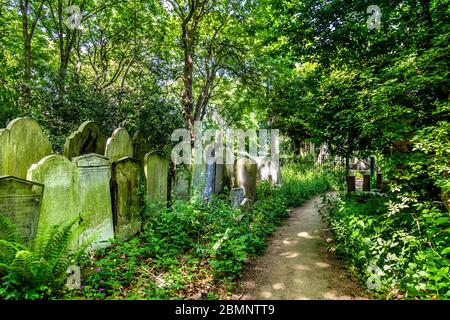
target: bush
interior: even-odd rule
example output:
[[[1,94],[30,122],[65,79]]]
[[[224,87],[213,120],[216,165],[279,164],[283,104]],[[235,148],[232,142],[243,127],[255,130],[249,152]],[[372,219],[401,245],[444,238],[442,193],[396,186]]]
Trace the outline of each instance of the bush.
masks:
[[[330,201],[325,211],[334,239],[333,248],[351,270],[366,284],[376,278],[377,282],[373,288],[382,298],[404,298],[446,299],[450,298],[449,251],[450,236],[449,232],[450,222],[448,214],[432,203],[408,204],[404,197],[397,198],[395,194],[381,195],[366,193],[353,196],[346,200],[342,197],[336,201]]]

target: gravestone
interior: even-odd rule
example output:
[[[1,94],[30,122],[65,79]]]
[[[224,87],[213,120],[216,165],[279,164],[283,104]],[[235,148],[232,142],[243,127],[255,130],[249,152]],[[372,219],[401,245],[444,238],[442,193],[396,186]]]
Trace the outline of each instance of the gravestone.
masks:
[[[193,164],[193,171],[192,188],[195,192],[199,193],[203,193],[203,192],[205,186],[206,170],[206,165],[204,164]]]
[[[232,208],[237,209],[239,209],[241,204],[245,197],[243,188],[233,188],[231,191],[231,198]]]
[[[48,139],[45,135],[37,122],[28,118],[17,118],[9,123],[5,129],[0,130],[0,176],[12,176],[23,179],[26,179],[28,169],[32,165],[53,152],[51,145]]]
[[[71,221],[80,215],[78,196],[79,185],[78,174],[76,166],[70,162],[67,158],[59,155],[51,155],[44,158],[37,163],[32,165],[28,171],[27,179],[45,185],[44,189],[38,226],[38,232],[46,230],[55,225],[61,225]],[[73,241],[72,246],[76,245],[77,240]]]
[[[111,137],[107,140],[105,152],[105,156],[109,158],[111,162],[116,162],[120,159],[127,157],[131,158],[134,156],[133,147],[130,137],[127,130],[123,128],[117,128],[113,133]]]
[[[72,161],[78,169],[79,185],[78,193],[79,201],[79,210],[83,215],[83,219],[85,227],[80,235],[80,243],[92,239],[91,249],[103,248],[110,245],[110,240],[114,238],[114,233],[110,186],[111,173],[109,159],[98,154],[89,154],[73,158]]]
[[[371,189],[370,183],[371,181],[371,177],[370,172],[364,172],[363,175],[363,191],[370,191]]]
[[[149,203],[156,204],[157,207],[165,206],[167,203],[167,193],[168,171],[168,160],[162,156],[155,151],[147,154],[144,161],[145,165],[144,169],[145,173],[147,190],[147,199]]]
[[[185,201],[189,200],[190,196],[190,188],[191,178],[189,170],[186,168],[182,168],[184,169],[179,169],[176,171],[175,178],[175,185],[174,196],[175,200],[185,200]]]
[[[143,167],[144,165],[145,156],[150,150],[150,146],[147,140],[140,131],[137,131],[134,135],[132,141],[134,154],[134,158],[140,161],[142,165]]]
[[[42,184],[9,176],[0,177],[0,215],[8,218],[8,220],[15,224],[22,243],[26,245],[31,246],[32,241],[35,239],[37,231],[40,210],[44,187]]]
[[[377,172],[376,177],[376,183],[377,189],[382,189],[382,174],[381,172]]]
[[[205,202],[209,202],[213,193],[214,193],[215,181],[215,163],[208,163],[207,165],[206,163],[205,179],[205,183],[203,193],[203,198]]]
[[[256,199],[256,191],[257,169],[257,165],[255,161],[251,159],[247,158],[238,158],[235,163],[235,174],[236,186],[244,189],[245,193],[245,197],[252,201],[253,204]]]
[[[74,132],[66,139],[64,147],[64,155],[69,159],[79,156],[93,153],[100,154],[104,154],[105,150],[106,141],[105,137],[101,133],[100,129],[96,123],[92,121],[86,121]]]
[[[224,175],[225,173],[224,168],[224,164],[217,164],[216,162],[215,171],[215,181],[214,192],[217,194],[221,193],[224,189]]]
[[[349,194],[355,191],[356,189],[356,178],[353,172],[354,171],[349,171],[349,175],[346,177],[347,185],[347,193]]]
[[[139,196],[138,189],[141,171],[140,161],[130,158],[122,158],[117,162],[113,162],[112,167],[111,192],[112,196],[112,206],[115,234],[118,241],[125,241],[129,239],[134,235],[140,231],[141,226],[140,211],[141,201]]]

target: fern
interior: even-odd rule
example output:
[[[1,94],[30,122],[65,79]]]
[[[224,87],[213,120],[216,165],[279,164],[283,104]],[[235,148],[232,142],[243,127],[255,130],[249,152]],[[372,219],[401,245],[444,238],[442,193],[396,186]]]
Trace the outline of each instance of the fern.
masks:
[[[6,284],[6,289],[0,290],[0,297],[21,299],[24,298],[42,298],[42,295],[55,294],[63,287],[66,276],[66,271],[72,260],[77,259],[88,244],[86,244],[76,250],[71,249],[71,244],[75,237],[83,227],[78,224],[80,218],[76,218],[68,223],[61,226],[53,226],[45,230],[41,230],[38,234],[34,242],[33,249],[28,249],[19,243],[5,239],[0,240],[0,276],[3,283]],[[5,230],[11,226],[7,223],[2,225],[6,226]],[[8,235],[13,233],[5,232]],[[16,239],[10,237],[7,239]]]

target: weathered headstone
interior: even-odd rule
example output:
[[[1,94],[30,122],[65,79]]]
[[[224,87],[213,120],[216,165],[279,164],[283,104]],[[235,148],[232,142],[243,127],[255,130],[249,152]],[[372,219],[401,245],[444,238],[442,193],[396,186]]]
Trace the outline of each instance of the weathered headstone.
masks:
[[[257,169],[257,165],[255,161],[251,159],[247,158],[238,158],[235,163],[235,172],[236,186],[244,189],[245,193],[245,197],[252,201],[254,203],[256,199],[256,191]]]
[[[123,158],[127,157],[132,158],[134,155],[132,142],[127,130],[123,128],[117,128],[113,133],[111,137],[107,140],[105,152],[105,156],[109,158],[111,162],[116,162]]]
[[[138,193],[138,187],[141,171],[140,161],[130,158],[123,158],[112,164],[112,177],[111,182],[112,206],[116,238],[120,241],[125,241],[135,234],[140,231],[141,226],[140,211],[141,200]]]
[[[371,177],[370,172],[365,172],[363,175],[363,191],[370,191],[371,189],[370,182],[371,184]]]
[[[64,147],[64,155],[69,159],[79,156],[93,153],[100,154],[104,154],[105,150],[106,140],[97,124],[92,121],[86,121],[74,132],[67,138]]]
[[[14,176],[22,179],[26,179],[27,171],[31,165],[37,162],[44,157],[52,153],[52,148],[50,143],[37,122],[28,118],[17,118],[9,123],[6,129],[0,130],[0,176]]]
[[[98,154],[89,154],[73,158],[72,161],[78,169],[79,183],[79,188],[78,192],[79,200],[79,211],[84,215],[83,220],[86,226],[80,236],[80,243],[92,238],[91,248],[95,249],[109,246],[110,240],[114,238],[114,233],[110,186],[111,172],[109,159]]]
[[[59,155],[51,155],[42,159],[36,164],[32,165],[28,171],[27,179],[43,184],[45,186],[42,201],[38,226],[38,232],[45,230],[55,225],[61,225],[71,221],[80,215],[78,196],[79,184],[78,174],[76,166],[70,162],[67,158]]]
[[[215,182],[215,163],[207,163],[206,166],[205,179],[205,183],[203,193],[203,197],[204,201],[208,202],[211,198],[211,197],[214,192]]]
[[[0,177],[0,215],[7,217],[11,222],[15,224],[22,243],[30,246],[36,235],[42,198],[43,194],[44,186],[38,183],[9,176]]]
[[[202,193],[204,189],[205,185],[206,171],[206,165],[204,164],[193,164],[193,171],[192,188],[195,192]]]
[[[217,194],[221,193],[224,189],[224,173],[225,175],[224,166],[226,165],[216,163],[215,170],[215,181],[214,192]]]
[[[376,179],[376,181],[377,189],[382,189],[382,174],[381,172],[377,172]]]
[[[346,177],[347,185],[347,193],[349,194],[355,191],[356,189],[356,178],[353,172],[351,171],[349,171],[349,175]]]
[[[231,191],[231,198],[232,208],[237,209],[239,209],[241,204],[245,197],[244,194],[244,189],[242,188],[233,188]]]
[[[175,177],[175,183],[174,196],[175,200],[189,200],[190,196],[190,190],[191,176],[189,170],[185,168],[180,169],[176,170]]]
[[[145,165],[144,169],[145,173],[147,190],[147,199],[149,203],[157,204],[157,207],[165,206],[167,202],[167,192],[168,170],[168,160],[164,157],[154,151],[155,152],[148,153],[145,157]]]

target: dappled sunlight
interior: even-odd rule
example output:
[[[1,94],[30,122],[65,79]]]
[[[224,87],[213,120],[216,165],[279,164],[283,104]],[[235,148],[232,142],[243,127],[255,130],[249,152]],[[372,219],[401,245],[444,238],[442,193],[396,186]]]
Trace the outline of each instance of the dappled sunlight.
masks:
[[[302,264],[296,264],[292,266],[294,267],[293,268],[297,270],[306,271],[307,271],[311,270],[310,266]]]
[[[283,283],[276,283],[272,285],[272,288],[275,290],[281,290],[286,288],[285,284]]]
[[[323,262],[315,262],[315,264],[317,267],[324,268],[329,268],[330,266],[330,264]]]
[[[279,255],[282,256],[283,256],[287,258],[294,258],[300,255],[298,254],[300,253],[294,252],[284,252]]]
[[[284,243],[282,244],[289,245],[296,244],[299,242],[295,240],[293,241],[288,239],[290,238],[285,238],[282,242]]]
[[[318,236],[312,236],[307,232],[301,232],[297,234],[297,236],[302,238],[309,239],[320,239],[320,237]]]

